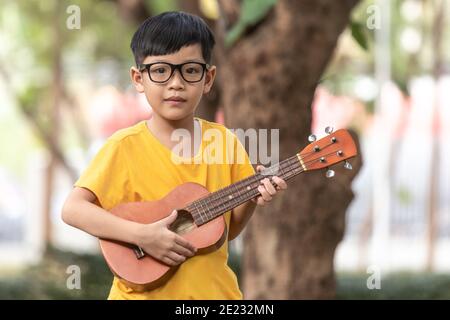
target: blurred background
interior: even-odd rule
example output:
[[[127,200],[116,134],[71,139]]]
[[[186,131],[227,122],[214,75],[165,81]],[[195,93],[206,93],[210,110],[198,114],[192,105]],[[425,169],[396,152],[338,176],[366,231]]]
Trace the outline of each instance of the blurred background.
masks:
[[[353,191],[333,225],[337,235],[329,241],[306,243],[317,252],[327,252],[327,257],[316,254],[310,259],[327,270],[307,272],[308,254],[302,238],[280,238],[280,243],[298,245],[301,261],[282,260],[291,274],[275,276],[276,288],[272,294],[263,295],[248,287],[274,272],[260,267],[258,278],[252,280],[245,257],[249,257],[254,232],[230,243],[230,265],[236,272],[248,297],[295,299],[302,298],[377,299],[450,299],[450,150],[448,141],[450,137],[450,30],[449,26],[450,4],[448,0],[379,0],[343,1],[339,10],[334,1],[299,1],[299,12],[292,11],[291,19],[276,22],[290,5],[285,0],[249,0],[233,1],[203,0],[89,0],[56,1],[0,0],[0,292],[2,299],[105,299],[113,277],[99,254],[98,239],[64,224],[60,218],[61,208],[74,182],[107,137],[117,130],[151,117],[152,112],[144,97],[136,93],[129,80],[129,69],[134,63],[129,44],[135,30],[147,17],[169,10],[181,10],[201,15],[217,33],[218,44],[214,58],[220,74],[213,92],[203,100],[197,115],[236,128],[243,124],[232,117],[230,75],[239,57],[247,60],[238,50],[245,49],[245,42],[277,25],[277,32],[293,29],[285,36],[302,49],[296,53],[286,52],[286,60],[309,64],[314,56],[312,49],[324,52],[320,66],[310,72],[299,72],[297,83],[280,82],[292,92],[305,92],[305,99],[299,102],[303,141],[296,142],[299,148],[307,143],[306,131],[322,137],[325,126],[351,129],[359,138],[359,160],[353,163],[355,176],[343,181]],[[244,76],[261,78],[258,70],[269,70],[272,78],[257,83],[264,89],[287,75],[271,62],[284,56],[275,54],[259,60]],[[317,238],[326,238],[328,222],[310,216],[298,223],[301,232],[312,220]],[[72,265],[81,267],[81,289],[69,287]],[[257,120],[269,128],[280,128],[280,141],[283,137],[283,125],[267,115],[267,120]],[[309,22],[310,29],[297,31],[296,19]],[[338,26],[334,35],[324,28],[334,20]],[[270,48],[270,42],[258,41],[250,45]],[[237,115],[251,117],[253,110],[249,107]],[[313,179],[326,180],[323,173]],[[271,108],[271,104],[258,107]]]

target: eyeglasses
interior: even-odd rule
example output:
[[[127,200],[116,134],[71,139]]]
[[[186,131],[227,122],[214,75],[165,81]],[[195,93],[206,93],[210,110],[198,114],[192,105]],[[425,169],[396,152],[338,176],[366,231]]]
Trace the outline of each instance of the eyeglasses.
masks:
[[[174,64],[163,62],[154,62],[156,63],[145,64],[141,64],[139,70],[141,72],[147,70],[150,80],[156,83],[163,83],[168,81],[172,76],[175,70],[179,71],[182,77],[186,82],[193,83],[198,82],[202,80],[205,72],[205,70],[209,69],[209,65],[204,63],[196,62],[188,62],[180,64]]]

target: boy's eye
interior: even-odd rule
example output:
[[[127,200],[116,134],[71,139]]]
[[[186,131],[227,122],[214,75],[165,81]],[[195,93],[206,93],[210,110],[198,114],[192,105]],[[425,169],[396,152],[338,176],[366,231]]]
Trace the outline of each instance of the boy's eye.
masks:
[[[150,68],[150,72],[155,75],[162,75],[168,73],[170,73],[170,66],[163,64],[155,64]]]
[[[199,71],[201,70],[197,67],[186,67],[184,71],[189,74],[193,74],[201,72]]]
[[[194,68],[188,68],[186,71],[189,73],[195,73],[199,71]]]
[[[166,72],[167,72],[166,68],[159,67],[159,68],[152,69],[151,72],[156,74],[157,73],[162,74]]]

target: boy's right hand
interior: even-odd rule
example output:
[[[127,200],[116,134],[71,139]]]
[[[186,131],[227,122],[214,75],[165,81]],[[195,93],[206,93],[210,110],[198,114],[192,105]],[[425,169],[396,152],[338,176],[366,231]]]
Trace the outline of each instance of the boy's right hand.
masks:
[[[184,238],[168,229],[168,226],[177,218],[177,212],[175,209],[169,216],[159,221],[149,224],[145,224],[138,230],[137,241],[137,245],[143,249],[146,253],[170,266],[175,266],[180,264],[185,261],[187,257],[191,257],[196,254],[197,249]]]

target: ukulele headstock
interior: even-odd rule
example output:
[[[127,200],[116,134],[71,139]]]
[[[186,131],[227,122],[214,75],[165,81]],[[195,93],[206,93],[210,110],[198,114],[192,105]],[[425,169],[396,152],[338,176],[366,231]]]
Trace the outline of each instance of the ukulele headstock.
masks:
[[[325,130],[328,135],[316,141],[315,136],[311,134],[308,139],[311,143],[302,150],[298,155],[300,161],[304,171],[312,170],[316,170],[324,168],[328,168],[328,169],[326,175],[329,179],[334,176],[334,171],[330,169],[328,167],[340,162],[345,161],[344,168],[351,170],[352,168],[351,164],[346,160],[357,155],[357,151],[355,143],[349,132],[344,129],[339,129],[335,133],[331,127],[327,127]]]

